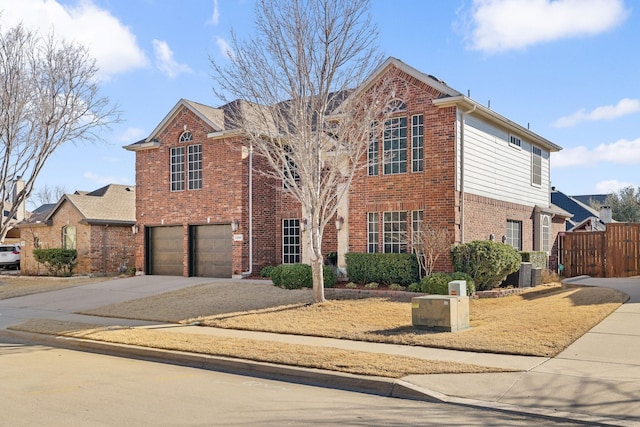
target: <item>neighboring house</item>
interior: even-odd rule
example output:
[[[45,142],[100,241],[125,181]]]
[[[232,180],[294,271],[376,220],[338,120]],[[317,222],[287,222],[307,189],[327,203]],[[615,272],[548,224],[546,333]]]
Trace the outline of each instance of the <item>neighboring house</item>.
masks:
[[[565,211],[569,212],[572,216],[567,219],[566,228],[567,231],[605,231],[607,223],[613,222],[611,208],[605,204],[607,195],[594,195],[568,196],[552,186],[551,197],[552,203]],[[591,200],[601,204],[599,211],[594,209],[591,205]]]
[[[370,77],[362,89],[382,78],[390,77],[407,90],[403,97],[380,109],[393,107],[393,114],[373,132],[368,155],[369,165],[355,176],[348,196],[337,209],[336,226],[325,228],[323,249],[326,253],[338,251],[338,265],[344,267],[344,252],[411,252],[411,233],[423,224],[449,230],[452,243],[492,239],[510,244],[520,250],[540,250],[548,252],[554,266],[557,252],[557,233],[565,230],[565,219],[571,215],[550,203],[550,154],[562,148],[454,90],[440,80],[422,73],[394,58],[389,58]],[[239,131],[229,127],[224,115],[230,105],[215,108],[181,99],[147,138],[124,147],[136,153],[136,202],[137,224],[142,232],[137,235],[137,267],[149,274],[225,277],[256,274],[266,265],[308,261],[304,248],[306,239],[300,206],[294,202],[280,183],[269,181],[256,171],[265,166],[247,148]],[[445,256],[439,269],[451,269]],[[233,107],[249,105],[238,100]]]
[[[22,248],[21,268],[23,274],[47,274],[46,268],[34,260],[33,249],[40,248],[55,248],[76,249],[78,253],[78,264],[73,272],[80,274],[115,274],[135,265],[135,187],[111,184],[91,192],[77,192],[73,194],[66,194],[54,205],[44,205],[34,211],[31,216],[17,225],[21,232]]]

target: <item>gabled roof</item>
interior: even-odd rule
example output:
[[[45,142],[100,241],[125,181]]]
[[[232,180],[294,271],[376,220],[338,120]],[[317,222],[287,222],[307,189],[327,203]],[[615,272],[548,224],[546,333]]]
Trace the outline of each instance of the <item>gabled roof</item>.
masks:
[[[573,214],[573,218],[568,221],[567,228],[569,229],[574,227],[590,217],[599,217],[599,212],[587,205],[570,196],[567,195],[557,190],[552,189],[551,194],[551,202],[562,209]]]
[[[45,220],[49,222],[63,203],[68,202],[72,204],[81,214],[84,222],[95,224],[135,224],[136,220],[135,213],[135,187],[115,184],[111,184],[85,194],[65,194],[55,206],[47,215]]]
[[[591,200],[598,204],[602,206],[602,205],[606,205],[606,200],[609,194],[595,194],[591,195],[576,195],[570,196],[574,199],[588,206],[591,206]]]
[[[130,151],[137,151],[146,149],[155,148],[160,145],[157,138],[160,133],[175,117],[182,108],[187,108],[212,128],[214,132],[219,132],[225,129],[224,113],[223,110],[181,98],[178,102],[156,127],[148,137],[129,145],[122,147]]]

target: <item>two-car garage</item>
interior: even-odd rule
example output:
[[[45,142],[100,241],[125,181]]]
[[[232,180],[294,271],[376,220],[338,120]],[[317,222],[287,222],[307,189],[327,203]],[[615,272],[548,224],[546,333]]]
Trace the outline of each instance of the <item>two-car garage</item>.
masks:
[[[205,225],[190,225],[187,229],[187,241],[188,255],[185,261],[184,242],[184,226],[163,226],[145,227],[145,245],[146,273],[153,275],[165,275],[184,276],[184,264],[188,265],[188,276],[232,278],[232,251],[231,224],[207,224]]]

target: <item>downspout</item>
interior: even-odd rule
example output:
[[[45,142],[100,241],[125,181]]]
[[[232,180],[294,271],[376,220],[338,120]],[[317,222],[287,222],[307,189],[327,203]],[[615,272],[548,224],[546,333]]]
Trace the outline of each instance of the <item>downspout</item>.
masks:
[[[464,196],[465,192],[464,185],[464,150],[465,142],[464,135],[465,121],[465,117],[469,114],[473,113],[476,109],[476,105],[474,105],[473,108],[467,111],[461,111],[461,118],[460,141],[460,236],[461,244],[465,243],[464,235],[465,213],[465,209]]]
[[[241,274],[243,277],[247,277],[251,275],[253,271],[253,205],[252,186],[253,176],[252,172],[253,154],[253,146],[254,145],[250,144],[249,149],[249,166],[248,189],[248,220],[249,226],[248,224],[249,254],[249,269]]]

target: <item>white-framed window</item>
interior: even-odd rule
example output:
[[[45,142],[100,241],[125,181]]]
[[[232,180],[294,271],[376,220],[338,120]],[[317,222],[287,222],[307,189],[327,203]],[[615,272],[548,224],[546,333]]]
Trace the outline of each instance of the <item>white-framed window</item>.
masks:
[[[188,142],[193,140],[193,136],[191,132],[187,131],[185,131],[180,135],[179,142]]]
[[[283,219],[282,226],[282,260],[283,264],[291,264],[300,262],[300,219]]]
[[[62,248],[68,250],[76,249],[76,227],[73,225],[67,225],[62,228]]]
[[[417,244],[424,244],[422,237],[423,215],[424,215],[422,210],[411,211],[411,226],[412,246],[415,246]]]
[[[173,147],[170,151],[170,188],[172,192],[177,191],[183,191],[185,188],[185,148],[183,147]]]
[[[369,136],[368,159],[368,175],[373,176],[378,175],[378,168],[379,162],[378,158],[379,154],[378,127],[378,123],[375,121],[371,123],[371,127]]]
[[[283,172],[285,177],[289,178],[290,175],[297,186],[300,181],[300,177],[297,171],[297,166],[291,155],[292,151],[291,147],[287,145],[284,147],[286,164],[283,165]],[[283,188],[286,189],[291,185],[286,178],[283,182]]]
[[[538,147],[532,146],[531,169],[532,173],[531,174],[531,181],[533,185],[542,185],[542,150]]]
[[[505,243],[508,244],[518,250],[522,250],[522,222],[514,220],[507,220],[506,227],[506,239]]]
[[[509,135],[509,144],[513,146],[520,147],[522,147],[522,142],[520,138],[514,135]]]
[[[407,253],[407,212],[397,211],[395,212],[383,212],[383,253]]]
[[[422,172],[424,167],[423,163],[424,151],[424,116],[421,114],[412,116],[412,172]]]
[[[392,100],[388,102],[388,103],[383,110],[383,114],[388,114],[406,110],[406,106],[405,102],[400,99],[392,99]]]
[[[385,123],[383,139],[384,159],[384,174],[393,174],[406,173],[407,169],[407,117],[399,117],[387,120]]]
[[[368,212],[367,215],[367,253],[375,253],[379,252],[379,214],[376,212]]]
[[[188,190],[201,189],[202,187],[202,147],[200,144],[188,146],[188,161],[187,165],[188,177]]]
[[[549,255],[551,248],[550,241],[551,243],[551,219],[549,215],[541,215],[541,228],[540,230],[541,234],[540,238],[541,245],[540,250],[545,252]]]

